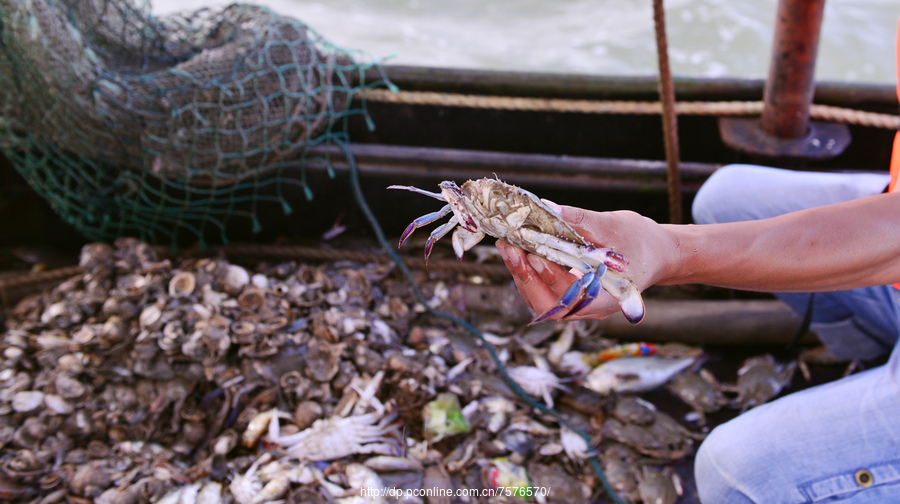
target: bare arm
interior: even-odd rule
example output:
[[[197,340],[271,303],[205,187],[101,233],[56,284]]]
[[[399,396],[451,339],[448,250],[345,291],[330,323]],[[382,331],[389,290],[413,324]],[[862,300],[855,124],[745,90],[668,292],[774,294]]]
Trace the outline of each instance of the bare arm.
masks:
[[[631,261],[625,273],[633,279],[641,291],[652,284],[700,283],[750,290],[781,291],[826,291],[900,282],[900,193],[873,196],[835,205],[830,205],[763,220],[711,225],[661,225],[632,212],[599,213],[571,207],[563,207],[561,215],[590,241],[619,250]],[[497,242],[525,300],[539,313],[553,305],[575,278],[563,268],[536,257],[527,257],[524,251]],[[607,316],[616,311],[616,305],[607,295],[573,318],[593,318]]]

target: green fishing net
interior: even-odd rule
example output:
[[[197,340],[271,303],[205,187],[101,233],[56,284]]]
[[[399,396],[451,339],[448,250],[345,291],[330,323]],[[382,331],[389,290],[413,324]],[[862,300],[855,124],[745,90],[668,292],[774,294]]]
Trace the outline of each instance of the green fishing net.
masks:
[[[255,232],[263,227],[255,213],[262,202],[278,204],[287,215],[293,207],[284,193],[285,184],[298,185],[312,199],[303,168],[309,162],[323,163],[322,148],[346,139],[348,117],[366,112],[362,89],[387,84],[378,64],[363,55],[336,48],[302,23],[260,6],[236,4],[220,9],[157,17],[151,14],[149,3],[132,0],[0,0],[0,150],[63,218],[91,240],[109,240],[126,234],[151,242],[172,244],[189,239],[202,242],[210,233],[227,242],[226,223],[237,216],[248,218]],[[366,83],[366,71],[376,68],[379,79]],[[300,176],[285,176],[285,167],[300,168]]]

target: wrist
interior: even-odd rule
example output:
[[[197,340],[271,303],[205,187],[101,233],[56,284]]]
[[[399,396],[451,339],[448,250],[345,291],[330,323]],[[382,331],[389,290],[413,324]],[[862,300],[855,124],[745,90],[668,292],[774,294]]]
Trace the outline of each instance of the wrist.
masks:
[[[655,283],[662,285],[670,285],[688,283],[692,283],[692,278],[698,270],[697,266],[702,248],[699,243],[701,234],[696,233],[696,225],[682,225],[662,224],[660,227],[664,237],[662,241],[666,245],[656,251],[661,265]]]

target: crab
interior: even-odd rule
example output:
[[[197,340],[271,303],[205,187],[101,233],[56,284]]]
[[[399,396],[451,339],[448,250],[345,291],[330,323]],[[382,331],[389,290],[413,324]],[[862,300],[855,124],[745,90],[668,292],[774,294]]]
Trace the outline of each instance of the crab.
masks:
[[[700,425],[706,425],[706,414],[716,412],[729,402],[723,393],[723,387],[707,369],[700,369],[697,373],[689,372],[677,375],[667,384],[667,389],[688,405],[695,411],[692,417],[696,418]]]
[[[518,366],[508,368],[507,372],[511,379],[515,382],[527,393],[532,396],[541,397],[549,408],[553,408],[554,403],[552,395],[553,391],[557,389],[567,391],[566,387],[562,385],[561,381],[558,376],[548,369],[534,366]]]
[[[641,471],[638,474],[638,490],[641,500],[644,504],[673,504],[684,494],[682,483],[680,478],[670,466],[661,471],[648,466],[643,466]]]
[[[582,459],[586,459],[594,456],[596,452],[590,448],[587,441],[578,433],[564,426],[560,430],[560,442],[565,452],[570,459],[578,461]]]
[[[772,355],[767,354],[747,359],[738,370],[737,388],[738,396],[733,403],[743,411],[767,402],[782,392],[791,383],[797,364],[793,361],[786,364],[778,363]]]
[[[532,193],[496,179],[485,178],[465,182],[461,187],[452,181],[444,181],[439,184],[441,191],[437,193],[410,186],[391,185],[387,189],[402,189],[429,196],[448,203],[439,210],[415,219],[400,236],[400,247],[417,228],[438,220],[452,213],[450,220],[436,228],[425,242],[426,262],[435,242],[453,230],[452,245],[458,260],[487,235],[504,240],[515,246],[582,273],[555,305],[532,321],[536,323],[560,314],[571,315],[584,308],[599,295],[601,288],[616,299],[625,317],[632,323],[637,323],[644,317],[644,304],[639,292],[632,280],[622,274],[628,261],[622,254],[610,248],[599,247],[589,242],[562,219],[558,213]]]
[[[685,428],[669,415],[656,410],[653,405],[642,400],[636,401],[624,398],[612,409],[612,418],[606,418],[601,427],[601,434],[603,438],[616,441],[628,446],[640,453],[658,459],[677,460],[688,454],[692,448],[695,440],[701,440],[705,435],[692,432]]]
[[[281,446],[288,457],[304,461],[327,461],[334,460],[354,454],[366,454],[399,455],[401,448],[399,426],[395,421],[397,417],[396,413],[385,415],[376,412],[346,417],[333,417],[317,420],[308,428],[294,434],[280,435],[279,418],[292,418],[287,413],[272,409],[269,425],[269,436],[271,441]]]
[[[611,441],[606,443],[606,448],[601,452],[602,468],[610,485],[620,498],[626,502],[635,503],[640,501],[640,496],[638,490],[638,479],[640,472],[637,466],[638,455],[630,448],[625,445]]]
[[[289,489],[292,483],[307,484],[325,479],[316,467],[303,464],[298,465],[285,459],[273,460],[272,453],[265,453],[254,461],[244,474],[235,474],[229,488],[235,500],[240,504],[258,504],[270,502],[283,496]]]

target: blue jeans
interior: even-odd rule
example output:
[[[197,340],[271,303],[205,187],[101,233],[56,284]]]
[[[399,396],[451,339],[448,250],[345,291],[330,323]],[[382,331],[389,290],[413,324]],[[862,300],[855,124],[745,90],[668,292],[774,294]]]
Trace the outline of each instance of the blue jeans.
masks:
[[[891,285],[816,294],[811,328],[837,357],[871,359],[894,349],[887,364],[837,381],[798,392],[749,411],[713,430],[698,450],[695,465],[695,475],[702,503],[793,503],[816,502],[868,503],[900,501],[900,354],[894,347],[900,333],[900,295]],[[760,219],[798,210],[882,193],[889,179],[887,174],[827,174],[792,171],[746,165],[732,165],[718,170],[699,191],[693,206],[694,221],[700,224]],[[805,311],[810,294],[775,294],[800,314]]]

